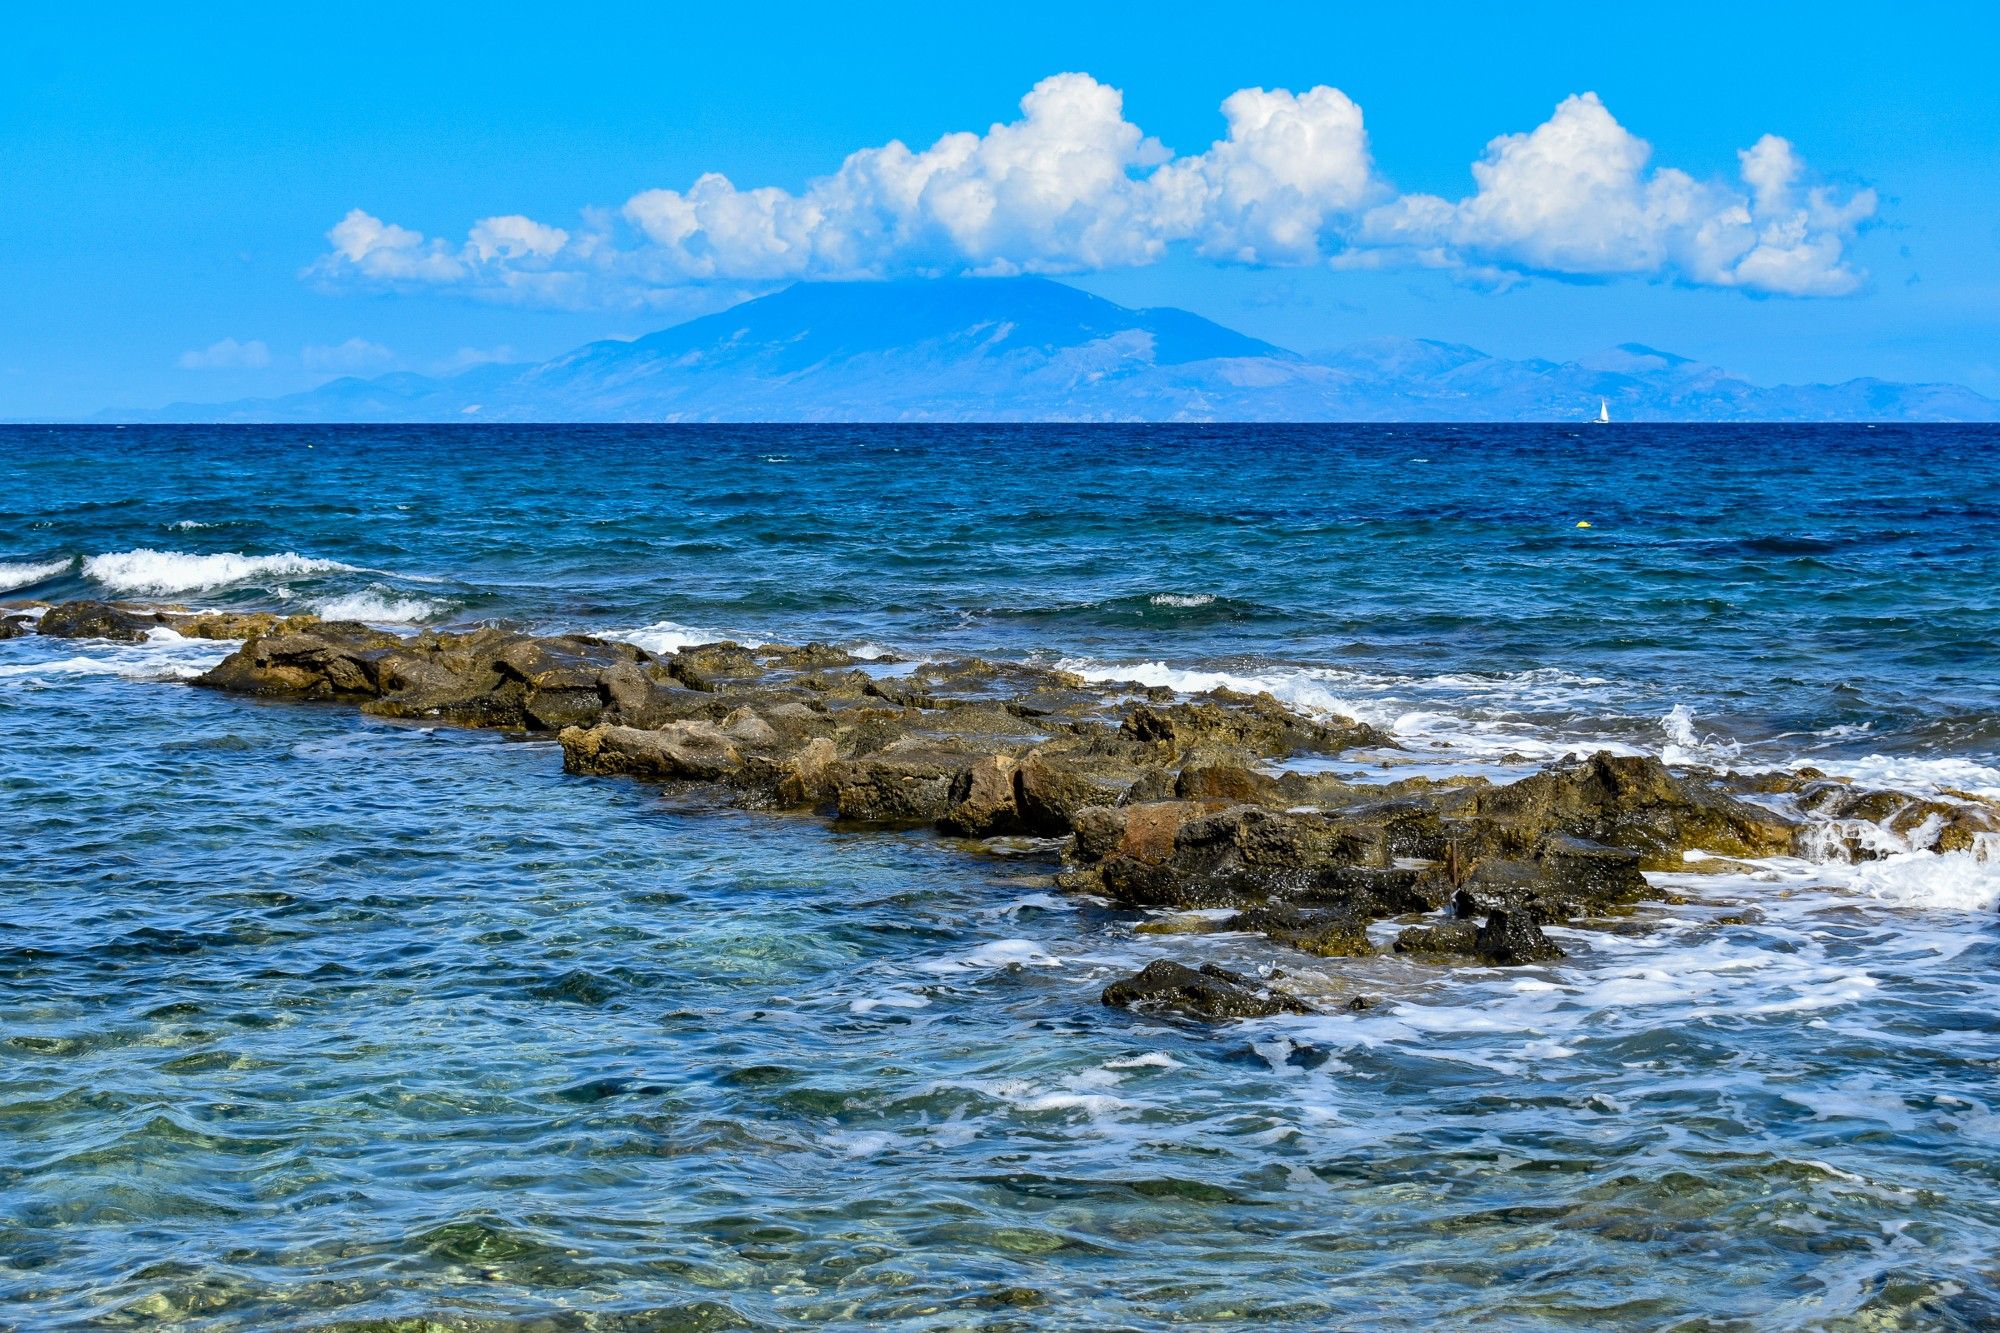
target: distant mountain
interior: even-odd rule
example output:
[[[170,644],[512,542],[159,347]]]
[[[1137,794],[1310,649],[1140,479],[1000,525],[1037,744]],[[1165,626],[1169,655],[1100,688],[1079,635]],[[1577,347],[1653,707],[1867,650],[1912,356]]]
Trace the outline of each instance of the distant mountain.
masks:
[[[303,394],[222,404],[188,404],[107,419],[174,421],[692,421],[1575,420],[1593,416],[1602,398],[1616,420],[1998,420],[2000,403],[1957,386],[1857,380],[1835,385],[1760,387],[1705,364],[1631,343],[1569,363],[1496,358],[1469,347],[1424,340],[1380,338],[1310,359],[1174,308],[1132,310],[1048,279],[960,279],[804,284],[630,342],[596,342],[534,367],[487,365],[445,379],[405,374],[335,380]]]

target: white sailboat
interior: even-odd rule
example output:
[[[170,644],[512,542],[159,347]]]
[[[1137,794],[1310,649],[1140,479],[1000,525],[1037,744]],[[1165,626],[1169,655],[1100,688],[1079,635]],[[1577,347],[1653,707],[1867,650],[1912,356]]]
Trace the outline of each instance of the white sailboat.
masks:
[[[1600,398],[1600,412],[1593,424],[1609,424],[1610,420],[1608,413],[1608,401]]]

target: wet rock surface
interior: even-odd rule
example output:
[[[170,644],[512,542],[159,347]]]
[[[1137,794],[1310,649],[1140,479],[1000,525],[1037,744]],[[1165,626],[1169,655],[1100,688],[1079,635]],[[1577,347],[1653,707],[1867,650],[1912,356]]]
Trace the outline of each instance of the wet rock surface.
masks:
[[[1170,960],[1156,960],[1131,977],[1115,981],[1104,989],[1101,999],[1106,1006],[1173,1013],[1206,1021],[1267,1017],[1283,1014],[1308,1014],[1316,1011],[1302,1000],[1246,976],[1211,963],[1195,968]]]
[[[50,606],[35,624],[36,632],[50,637],[135,642],[145,641],[157,631],[167,630],[188,638],[239,640],[270,633],[283,624],[314,625],[319,622],[310,615],[289,620],[267,612],[193,611],[177,607],[159,607],[95,601],[77,601]]]
[[[1558,762],[1510,784],[1476,779],[1365,784],[1284,769],[1285,761],[1395,745],[1383,732],[1349,719],[1306,716],[1270,696],[1218,691],[1189,696],[1131,683],[1094,683],[1068,672],[1021,662],[864,660],[825,644],[749,647],[723,641],[661,655],[625,642],[582,635],[534,635],[497,627],[400,635],[357,623],[80,602],[47,608],[37,627],[42,634],[132,640],[159,632],[245,641],[194,685],[267,698],[344,702],[374,715],[554,736],[570,773],[625,776],[707,791],[744,806],[812,810],[834,819],[934,831],[960,838],[1042,838],[1063,863],[1060,885],[1126,909],[1182,913],[1172,931],[1255,933],[1282,956],[1340,964],[1381,954],[1369,931],[1380,922],[1390,958],[1506,966],[1551,963],[1564,955],[1542,928],[1614,915],[1647,895],[1645,869],[1681,868],[1689,852],[1725,859],[1797,852],[1866,820],[1907,830],[1907,844],[1951,849],[2000,827],[1989,807],[1861,790],[1807,770],[1782,790],[1821,818],[1806,824],[1757,803],[1782,785],[1603,752]],[[1272,992],[1237,976],[1162,961],[1106,991],[1105,1003],[1221,1018],[1296,1011]]]

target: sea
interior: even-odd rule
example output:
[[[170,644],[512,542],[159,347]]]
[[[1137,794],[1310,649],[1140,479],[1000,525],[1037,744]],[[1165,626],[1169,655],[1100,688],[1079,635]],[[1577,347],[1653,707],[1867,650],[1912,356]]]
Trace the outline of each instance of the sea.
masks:
[[[1883,830],[1867,858],[1686,864],[1629,917],[1554,933],[1569,957],[1526,969],[1285,957],[1375,998],[1368,1010],[1205,1027],[1103,1007],[1103,985],[1158,956],[1252,968],[1280,951],[1263,938],[1144,934],[1145,914],[1060,890],[1055,845],[1017,838],[977,844],[735,808],[623,779],[566,777],[553,743],[210,693],[183,683],[232,648],[163,634],[136,646],[25,637],[0,642],[0,1322],[9,1329],[629,1330],[757,1328],[1991,1329],[2000,1312],[2000,855],[1916,851]],[[113,598],[354,618],[406,631],[478,623],[609,635],[663,651],[703,641],[840,643],[887,663],[980,653],[1191,691],[1225,685],[1380,724],[1398,744],[1330,763],[1357,781],[1473,773],[1501,781],[1595,748],[1749,772],[1810,766],[1875,787],[2000,797],[2000,427],[1610,426],[0,427],[0,599]]]

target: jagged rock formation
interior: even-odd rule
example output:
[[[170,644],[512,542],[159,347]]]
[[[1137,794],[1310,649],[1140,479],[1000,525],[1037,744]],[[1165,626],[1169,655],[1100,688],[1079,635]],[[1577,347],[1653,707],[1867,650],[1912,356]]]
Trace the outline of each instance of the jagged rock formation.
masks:
[[[1184,919],[1181,929],[1255,932],[1286,948],[1327,960],[1373,955],[1372,923],[1417,917],[1393,939],[1395,954],[1516,967],[1563,957],[1542,927],[1605,916],[1645,895],[1644,869],[1678,868],[1689,850],[1740,858],[1825,849],[1826,839],[1852,838],[1861,818],[1885,821],[1948,849],[2000,828],[1992,807],[1860,790],[1809,769],[1791,778],[1672,772],[1655,759],[1601,754],[1559,762],[1504,786],[1477,779],[1362,785],[1282,769],[1285,759],[1394,745],[1392,738],[1354,719],[1308,717],[1267,696],[1218,691],[1192,697],[1134,684],[1094,684],[1068,672],[1016,662],[862,660],[836,647],[708,644],[661,656],[625,642],[579,635],[538,636],[495,628],[401,636],[359,624],[74,602],[42,613],[41,634],[138,640],[160,630],[245,641],[194,685],[254,696],[351,703],[374,715],[555,735],[569,771],[707,788],[754,807],[816,809],[838,819],[935,830],[956,837],[1031,836],[1060,841],[1064,887],[1143,909],[1229,909]],[[1170,1009],[1207,1018],[1289,1012],[1305,1002],[1231,976],[1161,961],[1104,994],[1107,1004]],[[1781,787],[1823,818],[1803,823],[1740,797]]]

